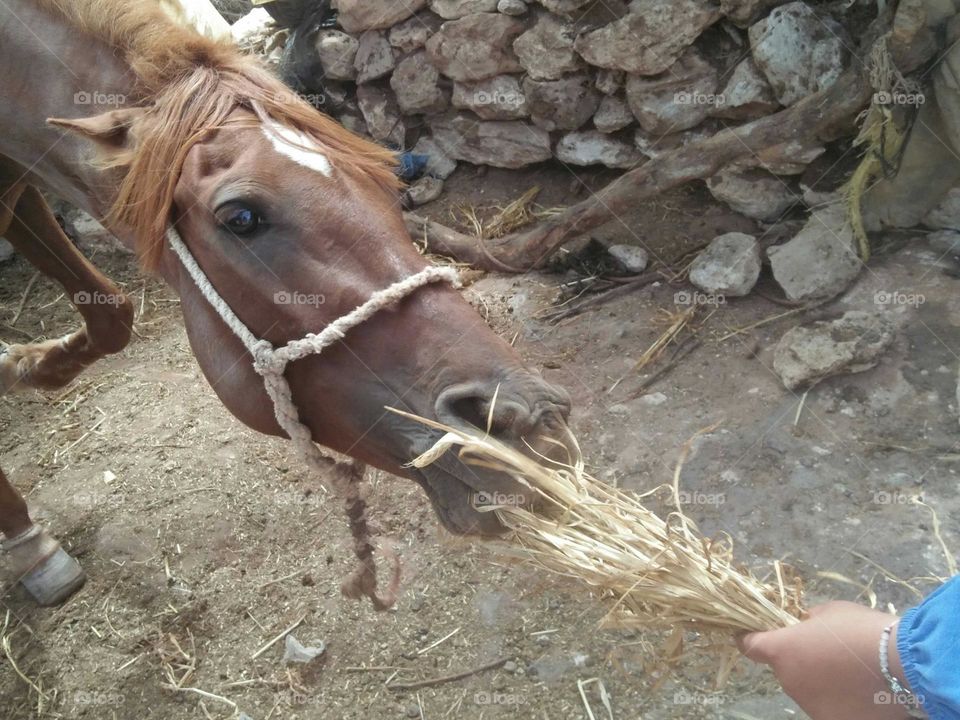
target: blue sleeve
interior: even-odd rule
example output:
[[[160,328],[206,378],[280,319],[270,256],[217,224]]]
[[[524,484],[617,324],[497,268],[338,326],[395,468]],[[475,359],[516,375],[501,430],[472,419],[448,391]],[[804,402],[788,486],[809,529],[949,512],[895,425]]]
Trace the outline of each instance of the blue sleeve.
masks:
[[[897,646],[907,681],[922,703],[931,720],[960,720],[960,577],[955,577],[926,598],[923,603],[907,612],[901,619],[897,634]]]

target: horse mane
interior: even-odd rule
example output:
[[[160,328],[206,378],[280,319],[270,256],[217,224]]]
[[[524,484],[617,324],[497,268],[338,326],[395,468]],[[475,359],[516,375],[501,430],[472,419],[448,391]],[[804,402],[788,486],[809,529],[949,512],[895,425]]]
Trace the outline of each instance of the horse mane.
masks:
[[[255,58],[244,55],[231,43],[212,40],[174,22],[162,9],[158,0],[42,0],[80,31],[103,41],[121,53],[135,75],[138,102],[146,111],[130,129],[135,139],[132,149],[111,159],[109,165],[125,170],[115,202],[104,220],[109,225],[118,225],[134,232],[140,261],[147,270],[155,270],[160,262],[176,186],[188,151],[211,131],[223,127],[229,115],[238,107],[248,109],[262,120],[268,119],[301,131],[318,144],[334,166],[365,176],[390,193],[398,188],[394,153],[352,133],[297,96]]]

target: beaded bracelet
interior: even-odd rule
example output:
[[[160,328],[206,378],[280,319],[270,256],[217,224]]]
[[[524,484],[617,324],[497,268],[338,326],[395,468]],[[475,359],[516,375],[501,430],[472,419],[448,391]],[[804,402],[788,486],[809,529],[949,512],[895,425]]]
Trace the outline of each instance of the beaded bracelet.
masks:
[[[920,707],[920,699],[898,679],[891,674],[889,667],[888,647],[892,630],[897,625],[896,621],[882,630],[879,645],[880,670],[889,685],[892,696],[891,700],[901,705],[911,718],[926,718],[927,716]]]

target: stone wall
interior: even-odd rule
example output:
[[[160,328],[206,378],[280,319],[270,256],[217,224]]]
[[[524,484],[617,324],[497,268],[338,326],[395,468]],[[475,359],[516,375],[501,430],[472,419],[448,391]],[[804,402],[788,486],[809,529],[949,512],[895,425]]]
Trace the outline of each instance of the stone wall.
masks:
[[[553,158],[571,165],[628,168],[691,139],[774,112],[832,84],[849,61],[847,32],[831,15],[804,2],[770,0],[554,0],[336,0],[340,29],[321,30],[315,44],[332,101],[326,109],[352,129],[382,142],[428,154],[436,160],[431,173],[445,178],[459,161],[516,169]],[[760,220],[774,219],[795,195],[777,176],[799,175],[825,149],[797,144],[760,166],[759,160],[726,170],[708,183],[712,193],[738,211]]]

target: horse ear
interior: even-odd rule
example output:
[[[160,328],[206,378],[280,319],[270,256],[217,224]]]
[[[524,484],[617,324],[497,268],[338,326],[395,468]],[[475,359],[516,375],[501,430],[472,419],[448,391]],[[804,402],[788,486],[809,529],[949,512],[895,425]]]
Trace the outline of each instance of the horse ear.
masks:
[[[126,148],[130,141],[129,132],[136,120],[145,112],[139,108],[125,108],[112,110],[98,115],[86,118],[72,119],[48,118],[47,123],[53,126],[61,128],[91,140],[109,149],[118,150]]]

